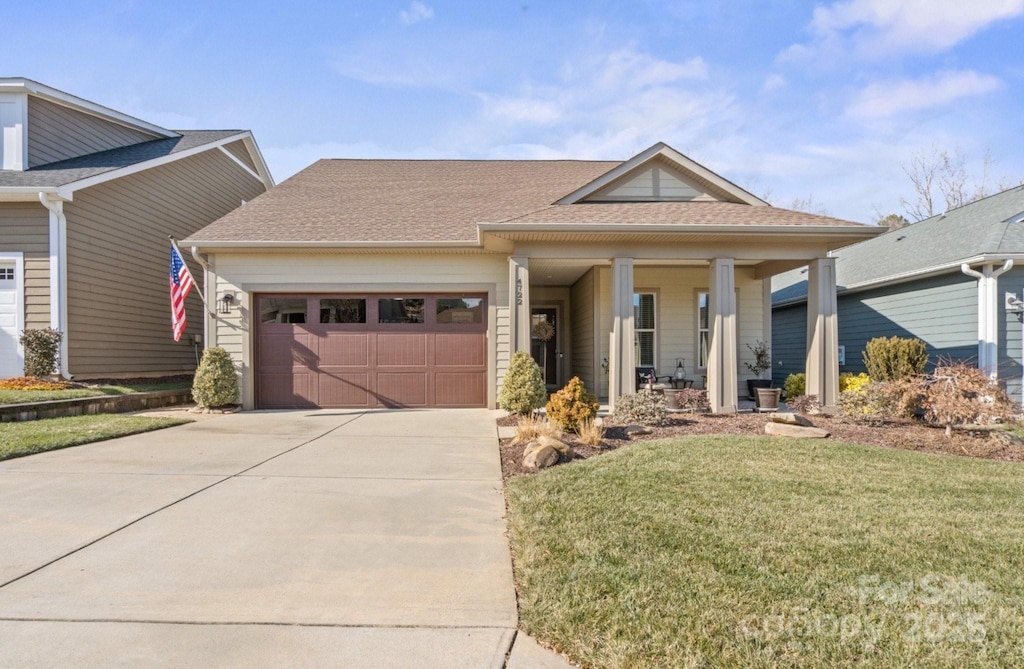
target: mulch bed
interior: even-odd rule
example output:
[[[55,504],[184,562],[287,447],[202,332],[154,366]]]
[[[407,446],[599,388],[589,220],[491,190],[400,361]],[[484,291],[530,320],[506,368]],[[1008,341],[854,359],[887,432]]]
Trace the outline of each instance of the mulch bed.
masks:
[[[813,424],[830,432],[828,440],[883,447],[1006,461],[1024,462],[1024,444],[1007,444],[992,437],[988,430],[956,431],[947,439],[943,429],[930,426],[918,421],[890,421],[880,424],[870,424],[844,417],[812,416]],[[768,416],[751,413],[740,413],[731,415],[697,414],[675,414],[665,426],[652,427],[649,435],[625,435],[624,426],[611,424],[607,418],[605,437],[600,449],[579,443],[572,434],[567,434],[563,440],[575,450],[577,460],[585,459],[638,442],[693,435],[732,435],[763,436]],[[525,444],[511,444],[511,439],[502,439],[500,447],[503,478],[536,473],[532,470],[522,468],[521,463]],[[507,416],[497,420],[499,425],[514,426],[517,422],[515,417]]]

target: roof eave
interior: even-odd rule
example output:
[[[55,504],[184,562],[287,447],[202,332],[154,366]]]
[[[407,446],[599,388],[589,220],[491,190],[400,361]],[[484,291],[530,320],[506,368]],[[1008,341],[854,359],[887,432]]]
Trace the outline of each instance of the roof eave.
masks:
[[[649,224],[597,223],[482,223],[477,225],[481,232],[495,234],[535,233],[540,232],[563,233],[570,232],[617,233],[634,234],[638,232],[657,233],[687,233],[730,234],[741,235],[800,236],[813,235],[860,240],[872,238],[882,233],[885,229],[872,226],[823,226],[801,225],[736,225],[714,224],[671,224],[653,223]]]
[[[226,249],[235,250],[256,249],[260,250],[271,249],[321,249],[325,248],[348,249],[373,249],[377,248],[400,249],[439,249],[450,248],[455,249],[478,248],[482,246],[476,241],[353,241],[265,240],[208,240],[185,238],[179,244],[195,247],[200,250],[209,250]]]

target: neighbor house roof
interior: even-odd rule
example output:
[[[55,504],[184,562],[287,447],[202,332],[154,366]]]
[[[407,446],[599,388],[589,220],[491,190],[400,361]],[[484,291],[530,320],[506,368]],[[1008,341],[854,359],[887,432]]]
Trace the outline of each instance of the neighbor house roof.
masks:
[[[917,278],[925,274],[958,271],[962,262],[979,262],[984,259],[996,260],[1018,254],[1024,257],[1024,186],[1019,186],[904,227],[889,231],[872,239],[842,248],[832,253],[836,260],[836,279],[839,292]],[[807,294],[805,270],[794,270],[776,276],[773,281],[773,303],[778,304],[805,299]]]
[[[387,244],[407,242],[478,243],[482,225],[489,230],[547,224],[714,226],[814,226],[864,230],[861,224],[766,206],[751,196],[756,203],[682,201],[644,202],[559,202],[624,165],[618,161],[526,160],[321,160],[273,189],[189,237],[188,242],[198,244],[348,243]]]
[[[24,171],[12,170],[0,170],[0,188],[39,188],[58,187],[115,170],[189,150],[243,133],[243,130],[184,130],[175,132],[180,136],[149,141],[38,166]]]

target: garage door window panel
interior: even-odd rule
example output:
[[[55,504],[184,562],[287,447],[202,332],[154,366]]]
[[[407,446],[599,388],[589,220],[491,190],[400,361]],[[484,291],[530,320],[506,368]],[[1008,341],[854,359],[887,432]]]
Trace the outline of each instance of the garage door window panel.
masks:
[[[308,299],[304,298],[290,297],[265,297],[260,300],[260,323],[265,324],[303,324],[307,322]]]
[[[380,298],[378,302],[378,324],[423,324],[425,320],[425,300],[421,298]]]
[[[367,324],[366,298],[329,298],[319,300],[320,324]]]

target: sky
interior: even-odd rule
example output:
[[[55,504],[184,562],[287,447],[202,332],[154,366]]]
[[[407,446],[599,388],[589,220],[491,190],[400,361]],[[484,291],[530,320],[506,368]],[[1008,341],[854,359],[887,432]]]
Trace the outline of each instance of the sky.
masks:
[[[896,211],[914,194],[904,169],[917,156],[944,150],[964,155],[968,172],[993,187],[1018,184],[1024,176],[1024,63],[1024,0],[840,0],[815,3],[790,0],[478,1],[417,0],[362,2],[154,2],[48,2],[5,16],[0,76],[23,76],[171,129],[251,129],[278,183],[319,158],[627,159],[660,140],[768,201],[866,223]]]

